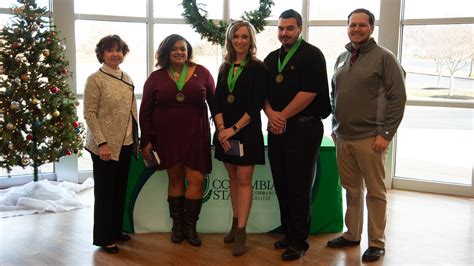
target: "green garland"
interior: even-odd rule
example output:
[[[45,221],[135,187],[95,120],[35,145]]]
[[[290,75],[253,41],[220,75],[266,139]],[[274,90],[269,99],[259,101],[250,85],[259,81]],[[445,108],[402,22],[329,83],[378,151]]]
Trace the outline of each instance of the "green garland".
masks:
[[[219,44],[223,46],[225,42],[225,34],[229,23],[225,21],[221,21],[217,24],[211,19],[207,19],[208,12],[196,4],[196,0],[183,0],[182,5],[184,9],[183,16],[186,20],[201,36],[201,38],[207,38],[208,41],[214,44]],[[271,15],[271,6],[274,5],[273,0],[260,0],[260,4],[259,8],[248,12],[246,10],[243,16],[241,16],[242,19],[250,22],[254,26],[257,33],[263,31],[266,24],[265,19]],[[204,15],[200,15],[202,11]]]

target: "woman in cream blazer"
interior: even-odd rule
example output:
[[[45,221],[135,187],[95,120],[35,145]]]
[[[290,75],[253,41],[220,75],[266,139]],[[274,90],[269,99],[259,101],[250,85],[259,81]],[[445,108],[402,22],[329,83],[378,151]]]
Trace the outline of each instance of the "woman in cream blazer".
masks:
[[[94,214],[93,244],[102,247],[107,253],[115,253],[119,251],[115,241],[130,240],[130,236],[123,234],[122,229],[125,197],[131,154],[136,154],[138,141],[137,110],[133,83],[130,77],[119,68],[129,50],[128,45],[117,35],[110,35],[101,39],[96,47],[96,55],[99,62],[103,64],[99,70],[88,77],[84,93],[84,115],[88,129],[86,141],[86,148],[91,154],[93,165],[93,174],[95,182],[94,195],[95,195]]]

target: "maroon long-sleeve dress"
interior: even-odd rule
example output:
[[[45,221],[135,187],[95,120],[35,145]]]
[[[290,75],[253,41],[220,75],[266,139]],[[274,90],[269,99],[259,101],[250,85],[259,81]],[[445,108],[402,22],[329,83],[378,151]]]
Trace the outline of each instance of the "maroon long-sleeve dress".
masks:
[[[164,68],[154,71],[145,82],[139,116],[141,132],[141,148],[151,142],[154,150],[158,152],[161,162],[157,169],[161,170],[169,168],[179,163],[203,173],[210,173],[212,168],[211,161],[210,128],[208,111],[206,102],[210,104],[215,90],[215,84],[211,74],[206,68],[200,65],[196,65],[195,70],[190,79],[185,84],[181,92],[185,95],[184,101],[178,102],[175,97],[178,92],[177,85]]]

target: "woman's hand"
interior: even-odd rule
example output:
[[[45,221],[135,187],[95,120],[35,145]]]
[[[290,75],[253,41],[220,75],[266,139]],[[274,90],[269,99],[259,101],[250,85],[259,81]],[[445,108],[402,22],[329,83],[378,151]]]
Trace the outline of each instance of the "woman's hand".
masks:
[[[109,147],[108,144],[104,144],[99,147],[99,155],[101,160],[108,161],[111,159],[111,152]]]
[[[143,158],[147,161],[150,161],[151,159],[151,153],[152,147],[151,143],[148,143],[142,150],[141,148],[141,153]]]
[[[219,142],[225,151],[228,151],[231,147],[229,142],[228,141],[231,137],[235,135],[236,133],[233,128],[226,128],[218,131],[218,138]]]

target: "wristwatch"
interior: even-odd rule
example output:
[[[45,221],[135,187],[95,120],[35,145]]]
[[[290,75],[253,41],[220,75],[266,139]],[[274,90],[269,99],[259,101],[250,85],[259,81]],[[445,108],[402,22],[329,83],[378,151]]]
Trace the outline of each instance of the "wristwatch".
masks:
[[[234,124],[232,127],[232,129],[233,129],[235,133],[239,132],[240,129]]]

